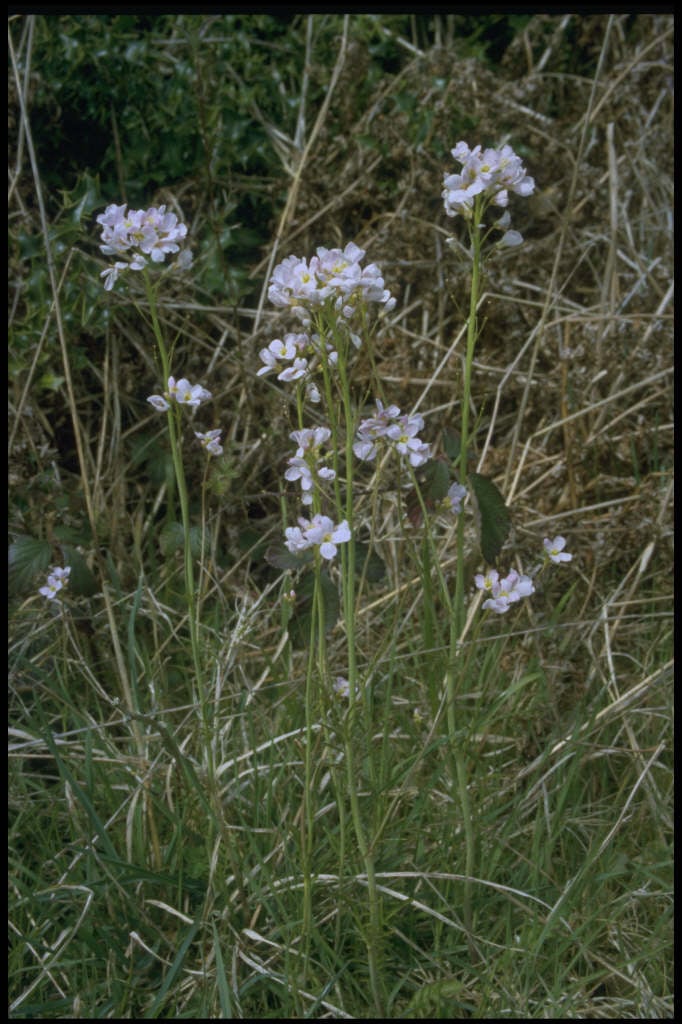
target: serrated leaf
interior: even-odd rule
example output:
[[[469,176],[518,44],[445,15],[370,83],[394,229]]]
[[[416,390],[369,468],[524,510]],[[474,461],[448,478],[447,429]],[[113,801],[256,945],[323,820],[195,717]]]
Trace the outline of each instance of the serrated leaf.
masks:
[[[357,576],[364,573],[366,580],[371,583],[380,582],[386,577],[386,566],[382,558],[367,544],[363,542],[355,541],[355,567]]]
[[[426,466],[426,472],[421,486],[423,495],[427,503],[427,507],[431,507],[441,501],[447,494],[451,482],[450,469],[446,461],[440,458],[428,462]]]
[[[509,534],[511,527],[511,518],[503,497],[496,485],[489,478],[477,473],[469,473],[468,478],[477,513],[482,556],[488,564],[494,564]]]
[[[56,540],[62,543],[74,545],[88,545],[92,539],[92,533],[88,524],[84,523],[77,528],[61,524],[54,525],[53,533]]]
[[[268,547],[267,542],[264,538],[263,531],[249,525],[240,529],[236,536],[236,547],[240,555],[244,555],[257,562],[261,561],[265,556]]]
[[[182,525],[177,522],[172,522],[165,525],[161,530],[159,537],[159,547],[164,557],[167,557],[182,548],[184,541],[184,535]]]
[[[178,522],[170,522],[163,527],[159,535],[159,544],[162,554],[166,557],[180,550],[184,550],[184,530],[182,524]],[[193,557],[197,558],[201,555],[202,528],[194,525],[190,530],[190,549]]]
[[[312,562],[314,556],[312,551],[308,550],[299,552],[292,552],[282,545],[275,545],[268,547],[264,554],[264,558],[268,563],[276,568],[283,570],[297,570]]]
[[[459,433],[449,426],[443,429],[442,442],[444,451],[452,462],[456,462],[459,457],[461,449],[461,437]]]
[[[90,597],[99,590],[97,580],[89,568],[83,555],[74,548],[65,545],[62,549],[65,564],[71,567],[68,584],[68,590],[75,596],[81,596]]]
[[[8,548],[8,591],[11,596],[15,596],[23,591],[31,589],[36,584],[36,577],[46,573],[51,566],[53,557],[51,544],[45,540],[37,539],[31,536],[20,536]]]
[[[424,503],[429,511],[433,511],[441,500],[446,496],[450,482],[450,471],[448,461],[441,456],[429,461],[419,469],[419,485]],[[407,517],[415,528],[422,523],[422,511],[418,496],[415,488],[411,488],[405,496]]]

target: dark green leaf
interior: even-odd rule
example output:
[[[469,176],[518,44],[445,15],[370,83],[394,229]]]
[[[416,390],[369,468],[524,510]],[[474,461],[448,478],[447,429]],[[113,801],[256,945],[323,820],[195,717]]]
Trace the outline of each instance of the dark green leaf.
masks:
[[[90,597],[100,589],[96,579],[87,564],[85,557],[75,548],[66,545],[62,547],[64,564],[71,567],[68,585],[68,590],[76,596]]]
[[[183,529],[181,524],[177,522],[172,522],[165,525],[162,529],[159,535],[159,546],[164,557],[167,557],[176,551],[181,549],[183,545],[184,537]]]
[[[495,484],[488,478],[477,473],[469,473],[468,478],[476,507],[480,536],[481,552],[486,562],[494,564],[509,534],[511,527],[511,518],[501,493]]]
[[[446,496],[451,482],[448,461],[440,456],[435,459],[431,460],[421,467],[418,474],[419,485],[423,501],[428,511],[433,512],[440,501]],[[418,527],[422,521],[422,509],[416,489],[411,488],[406,497],[406,509],[408,517],[414,527]]]
[[[444,450],[448,457],[454,462],[458,460],[461,449],[461,438],[459,433],[452,428],[448,427],[443,429],[442,441]]]
[[[358,575],[364,573],[365,577],[368,581],[373,583],[382,581],[385,577],[386,573],[386,567],[382,558],[366,543],[357,541],[355,544],[355,568]]]
[[[180,550],[184,550],[184,530],[182,524],[178,522],[172,522],[165,525],[159,534],[159,544],[162,554],[166,557]],[[201,555],[202,528],[194,525],[190,530],[190,549],[193,557],[197,558]]]
[[[273,545],[266,550],[264,557],[268,563],[276,568],[284,570],[294,570],[299,569],[312,562],[314,556],[312,550],[308,550],[299,552],[292,552],[282,545]]]
[[[14,596],[34,586],[36,582],[36,577],[46,573],[50,567],[53,558],[52,547],[49,542],[29,536],[20,536],[10,546],[8,552],[8,589],[10,596]],[[40,580],[39,586],[43,584],[46,580]]]
[[[92,533],[90,527],[86,522],[77,527],[70,526],[62,524],[56,524],[53,531],[55,539],[61,543],[73,545],[88,545],[92,539]]]

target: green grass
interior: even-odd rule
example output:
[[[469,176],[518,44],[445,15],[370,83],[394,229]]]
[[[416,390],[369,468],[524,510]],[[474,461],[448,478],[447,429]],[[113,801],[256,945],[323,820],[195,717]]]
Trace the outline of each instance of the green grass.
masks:
[[[14,1018],[374,1018],[672,1018],[672,483],[672,22],[670,16],[412,16],[14,16],[10,19],[9,638],[9,1004]],[[404,512],[409,480],[357,470],[355,524],[374,555],[361,580],[352,634],[363,698],[352,717],[324,680],[347,674],[348,646],[338,566],[330,571],[325,672],[312,645],[304,581],[271,555],[301,507],[281,480],[297,415],[291,392],[257,373],[259,350],[290,327],[266,301],[268,275],[281,258],[357,241],[399,302],[352,363],[352,401],[362,404],[379,378],[387,400],[425,416],[424,436],[445,454],[459,423],[470,265],[457,221],[446,221],[439,194],[458,140],[515,146],[537,183],[537,194],[511,208],[525,245],[486,264],[472,387],[472,467],[496,481],[514,523],[500,563],[528,570],[538,560],[543,536],[566,535],[574,561],[544,573],[535,593],[505,616],[470,615],[455,662],[455,764],[444,699],[450,629],[441,580],[455,593],[457,527],[443,514],[415,527]],[[185,431],[184,446],[199,614],[202,708],[187,622],[183,543],[166,427],[144,400],[160,388],[146,296],[134,281],[105,294],[95,217],[110,202],[167,204],[188,224],[196,267],[161,293],[158,317],[180,373],[211,388],[215,399]],[[73,565],[64,608],[38,595],[50,565]],[[207,463],[194,457],[193,429],[223,428],[224,455]],[[482,563],[467,524],[467,613]],[[90,139],[73,120],[88,115]]]

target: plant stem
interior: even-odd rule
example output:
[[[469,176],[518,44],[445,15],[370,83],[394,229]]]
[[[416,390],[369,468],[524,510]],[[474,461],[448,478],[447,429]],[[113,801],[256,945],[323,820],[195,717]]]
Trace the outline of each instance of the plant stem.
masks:
[[[455,595],[450,620],[449,658],[446,679],[446,714],[452,767],[451,774],[453,786],[457,789],[464,827],[465,849],[464,918],[472,950],[471,880],[475,862],[475,840],[464,758],[457,734],[456,709],[457,684],[462,672],[458,647],[464,630],[465,618],[464,536],[465,527],[464,514],[459,514],[457,526],[457,550]],[[481,256],[481,223],[483,200],[477,196],[469,229],[472,252],[472,271],[461,411],[461,433],[459,463],[459,482],[466,487],[468,474],[469,414],[473,358],[478,333],[477,318],[480,284]]]
[[[340,348],[338,366],[344,412],[346,489],[345,516],[351,532],[351,541],[345,548],[342,559],[343,601],[347,646],[349,702],[345,740],[345,751],[353,826],[367,877],[369,900],[369,930],[366,939],[371,988],[377,1014],[383,1017],[385,1000],[381,985],[379,963],[383,932],[380,895],[377,887],[374,855],[366,836],[361,816],[358,793],[358,777],[355,765],[354,748],[354,726],[358,689],[355,631],[355,541],[353,519],[353,415],[346,369],[345,351]],[[374,779],[372,764],[372,708],[371,695],[365,687],[363,698],[367,754],[370,764],[370,779]]]
[[[481,203],[477,196],[470,231],[472,251],[472,271],[469,314],[467,324],[467,336],[461,409],[461,431],[459,465],[459,480],[461,485],[466,486],[468,475],[469,420],[472,366],[477,334],[477,309],[479,298],[481,258],[481,243],[480,220],[482,214]],[[456,585],[454,607],[455,641],[460,637],[464,624],[464,515],[458,517],[457,546]]]
[[[197,616],[193,558],[191,548],[189,505],[179,434],[180,418],[176,416],[177,410],[172,404],[167,414],[171,452],[177,489],[180,503],[184,543],[184,577],[191,646],[197,694],[201,712],[202,731],[211,791],[213,790],[214,772],[214,761],[209,708],[204,685]],[[144,278],[154,333],[160,357],[163,382],[167,383],[170,373],[170,361],[158,317],[155,293],[148,275],[145,270]]]
[[[314,813],[313,788],[313,725],[319,688],[314,686],[317,670],[318,676],[326,677],[326,643],[324,629],[324,615],[323,598],[320,577],[320,559],[318,554],[315,561],[315,578],[311,618],[310,655],[307,660],[305,700],[305,736],[303,804],[301,820],[301,836],[303,891],[302,929],[303,969],[304,979],[307,979],[312,935],[312,868]],[[316,659],[311,653],[316,651]]]

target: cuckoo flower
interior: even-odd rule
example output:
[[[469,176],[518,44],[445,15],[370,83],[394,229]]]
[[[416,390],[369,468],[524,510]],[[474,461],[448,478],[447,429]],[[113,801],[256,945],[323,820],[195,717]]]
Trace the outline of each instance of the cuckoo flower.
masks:
[[[47,584],[39,589],[39,593],[44,596],[49,600],[54,600],[57,594],[68,582],[71,570],[69,566],[63,568],[59,567],[53,568],[47,578]]]
[[[430,446],[419,439],[416,435],[424,427],[424,419],[419,415],[401,415],[398,406],[392,405],[385,408],[381,401],[376,399],[377,415],[362,420],[357,430],[353,450],[357,457],[365,462],[373,460],[382,444],[394,447],[402,456],[407,456],[411,465],[416,468],[430,459]]]
[[[151,395],[146,400],[158,411],[166,411],[170,406],[170,401],[175,400],[178,404],[197,407],[203,402],[208,400],[212,397],[211,392],[199,385],[192,385],[187,379],[182,378],[176,382],[175,377],[169,376],[167,384],[167,391],[162,395]]]
[[[451,217],[461,215],[471,222],[478,196],[482,201],[476,208],[480,215],[489,204],[505,208],[508,204],[510,191],[524,197],[532,194],[535,188],[534,179],[527,175],[520,158],[509,145],[496,149],[490,148],[483,150],[480,144],[472,149],[464,141],[460,141],[451,151],[452,156],[462,165],[460,172],[444,175],[444,188],[442,192],[446,214]],[[508,210],[493,226],[505,232],[498,244],[502,247],[516,247],[524,240],[518,231],[508,230],[510,222]]]
[[[320,451],[321,445],[325,443],[331,435],[329,428],[323,427],[310,428],[292,432],[290,436],[298,445],[295,455],[288,460],[288,468],[285,472],[285,479],[292,481],[300,480],[302,491],[302,501],[305,506],[313,503],[313,489],[316,478],[327,480],[335,480],[336,474],[334,470],[324,465],[324,459]]]
[[[359,301],[379,303],[387,312],[394,308],[396,302],[385,287],[379,268],[374,264],[363,267],[361,262],[366,252],[351,241],[343,250],[320,247],[309,260],[291,255],[281,262],[273,271],[268,290],[268,298],[276,306],[291,309],[307,327],[310,322],[311,315],[329,303],[343,319],[350,320]],[[355,344],[360,344],[357,335],[350,335]]]
[[[310,521],[300,516],[297,527],[290,527],[285,530],[286,546],[291,553],[305,550],[311,547],[318,547],[321,555],[326,561],[334,558],[337,552],[337,544],[349,542],[351,537],[349,525],[345,519],[336,526],[331,518],[317,514]]]
[[[485,575],[477,574],[474,579],[476,587],[491,595],[483,603],[483,608],[493,610],[500,614],[506,613],[512,604],[517,602],[523,597],[528,596],[534,592],[534,586],[531,579],[527,576],[518,574],[514,569],[507,576],[501,579],[497,570],[491,570]]]
[[[215,429],[204,433],[195,431],[195,435],[208,454],[215,456],[223,454],[223,448],[220,442],[221,429]]]
[[[572,560],[572,554],[564,551],[566,540],[563,536],[558,536],[551,540],[545,537],[543,544],[545,551],[545,557],[550,561],[556,564]]]
[[[165,205],[144,210],[127,210],[126,205],[111,204],[97,219],[102,228],[100,249],[104,255],[120,257],[112,266],[102,272],[105,290],[111,290],[121,272],[125,270],[143,270],[151,260],[152,265],[163,263],[168,255],[179,254],[173,265],[179,269],[186,269],[191,265],[192,259],[190,251],[181,247],[187,233],[187,228],[174,213],[167,212]]]

